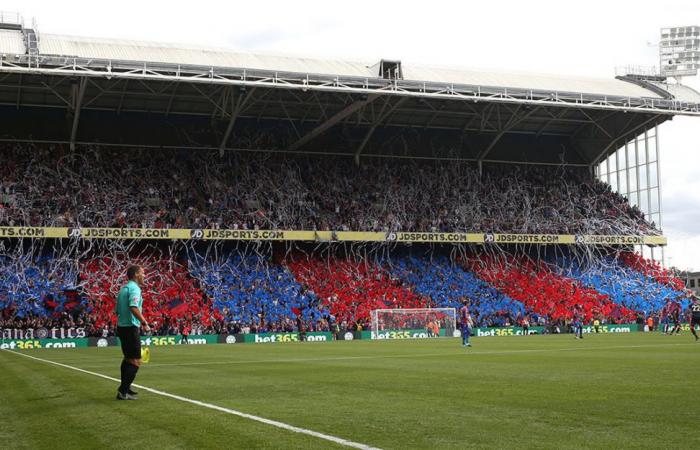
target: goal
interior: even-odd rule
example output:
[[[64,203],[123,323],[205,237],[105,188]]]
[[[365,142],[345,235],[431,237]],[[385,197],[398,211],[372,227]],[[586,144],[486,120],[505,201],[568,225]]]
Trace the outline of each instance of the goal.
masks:
[[[399,339],[445,337],[451,337],[455,336],[456,313],[455,308],[417,308],[413,309],[379,309],[371,311],[371,339]]]

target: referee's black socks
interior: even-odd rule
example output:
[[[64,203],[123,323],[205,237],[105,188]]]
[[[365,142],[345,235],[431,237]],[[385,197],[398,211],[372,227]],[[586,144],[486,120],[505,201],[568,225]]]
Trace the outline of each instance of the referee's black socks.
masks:
[[[139,369],[139,367],[131,364],[124,360],[123,359],[121,366],[121,384],[118,390],[125,395],[129,390],[131,385],[134,380]]]

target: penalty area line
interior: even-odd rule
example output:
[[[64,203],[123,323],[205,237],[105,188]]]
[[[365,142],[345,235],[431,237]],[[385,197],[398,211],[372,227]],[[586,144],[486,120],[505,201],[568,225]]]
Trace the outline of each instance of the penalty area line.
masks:
[[[281,422],[209,403],[196,400],[137,384],[133,385],[142,390],[158,395],[191,404],[265,424],[289,431],[314,437],[348,447],[366,450],[379,450],[378,448],[330,435],[291,425]],[[108,380],[120,383],[119,379],[106,375],[57,362],[5,349],[4,351],[11,353],[30,359],[83,373]]]

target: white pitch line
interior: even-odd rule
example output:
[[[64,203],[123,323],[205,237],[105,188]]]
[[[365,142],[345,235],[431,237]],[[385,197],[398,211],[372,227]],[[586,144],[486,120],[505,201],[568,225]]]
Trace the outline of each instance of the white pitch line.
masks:
[[[360,360],[403,358],[438,357],[438,356],[491,355],[529,353],[539,353],[575,351],[607,350],[664,347],[687,346],[698,344],[692,343],[670,343],[666,344],[658,344],[636,345],[601,347],[574,347],[545,349],[530,349],[495,351],[473,351],[473,346],[468,350],[458,351],[460,352],[412,354],[358,356],[315,358],[275,359],[249,360],[221,361],[211,361],[180,363],[150,363],[149,368],[166,367],[176,367],[222,365],[255,364],[278,364],[293,363],[316,362],[326,362]],[[102,368],[111,367],[112,365],[89,365],[86,367],[95,368]]]
[[[135,387],[151,393],[210,409],[244,418],[279,428],[297,433],[311,436],[338,444],[343,446],[366,450],[380,450],[380,449],[334,436],[298,427],[281,422],[261,417],[235,410],[169,393],[141,385],[134,384]],[[57,362],[21,353],[11,350],[4,350],[23,357],[54,365],[91,375],[111,381],[120,382],[120,380],[113,377]]]

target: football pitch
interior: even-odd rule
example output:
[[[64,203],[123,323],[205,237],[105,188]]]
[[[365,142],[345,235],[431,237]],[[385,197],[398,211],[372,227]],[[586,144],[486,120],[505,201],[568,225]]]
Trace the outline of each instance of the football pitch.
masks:
[[[393,449],[420,448],[700,448],[698,425],[700,347],[686,331],[672,338],[655,333],[588,335],[581,341],[565,335],[473,338],[474,348],[463,349],[457,339],[398,341],[360,341],[152,347],[151,363],[143,366],[136,379],[139,401],[115,401],[120,359],[119,348],[48,349],[19,352],[0,351],[0,448],[346,448],[351,447]]]

